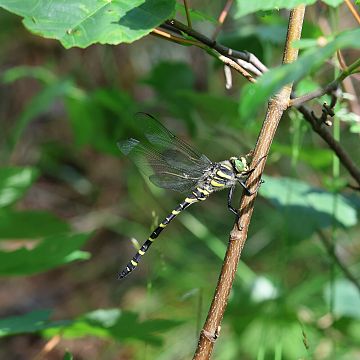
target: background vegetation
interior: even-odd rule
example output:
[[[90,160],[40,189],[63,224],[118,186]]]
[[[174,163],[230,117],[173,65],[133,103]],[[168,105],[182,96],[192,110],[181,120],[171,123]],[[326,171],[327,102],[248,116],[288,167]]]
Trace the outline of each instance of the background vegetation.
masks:
[[[234,217],[226,208],[226,193],[219,193],[183,213],[162,235],[135,272],[123,282],[116,281],[116,274],[133,254],[135,241],[143,242],[156,224],[184,197],[155,187],[117,150],[116,140],[136,135],[133,116],[138,111],[147,111],[160,119],[170,129],[214,161],[247,153],[254,147],[269,96],[283,84],[270,72],[270,85],[253,90],[246,80],[233,72],[233,88],[226,90],[223,64],[199,48],[180,45],[152,35],[140,38],[171,16],[175,4],[170,1],[148,1],[149,12],[156,4],[158,18],[147,16],[135,31],[120,40],[112,28],[103,28],[99,19],[87,28],[92,30],[85,40],[77,29],[69,30],[67,20],[74,9],[64,0],[64,14],[59,11],[56,17],[67,31],[62,39],[39,20],[51,12],[42,1],[35,18],[22,2],[0,0],[0,16],[1,32],[0,162],[0,282],[0,359],[60,358],[93,359],[188,359],[193,352],[215,287]],[[296,110],[290,109],[282,120],[267,160],[266,175],[257,200],[248,239],[214,355],[214,359],[354,359],[360,356],[360,254],[358,214],[360,199],[357,192],[346,185],[357,185],[324,142]],[[335,52],[339,48],[348,65],[359,59],[358,32],[342,33],[345,29],[356,29],[359,25],[347,6],[340,1],[308,2],[302,40],[298,45],[303,49],[298,68],[291,71],[299,95],[329,84],[340,72]],[[251,52],[270,68],[280,65],[289,10],[275,10],[263,1],[253,1],[254,7],[237,0],[218,36],[219,42],[232,48]],[[359,166],[359,73],[343,86],[343,96],[336,106],[331,131]],[[193,1],[191,17],[195,28],[211,38],[224,3]],[[319,115],[327,95],[308,105]],[[176,18],[186,23],[183,4],[176,4]],[[116,46],[96,44],[92,42],[112,43],[133,42]],[[33,35],[24,26],[43,37]]]

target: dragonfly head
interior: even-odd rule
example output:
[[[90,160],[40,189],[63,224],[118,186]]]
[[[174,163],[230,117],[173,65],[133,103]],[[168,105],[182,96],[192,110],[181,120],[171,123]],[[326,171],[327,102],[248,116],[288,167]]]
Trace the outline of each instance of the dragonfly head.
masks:
[[[231,157],[230,160],[233,166],[238,174],[241,175],[248,172],[250,168],[249,169],[250,160],[248,156],[243,156],[239,158],[237,157]]]

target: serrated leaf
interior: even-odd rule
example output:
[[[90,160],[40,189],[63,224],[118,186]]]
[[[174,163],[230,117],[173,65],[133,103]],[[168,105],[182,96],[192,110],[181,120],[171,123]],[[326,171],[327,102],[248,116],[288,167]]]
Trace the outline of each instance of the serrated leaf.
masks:
[[[59,40],[65,48],[77,46],[83,48],[95,43],[110,44],[130,43],[148,34],[156,27],[172,16],[175,8],[175,0],[79,0],[75,1],[67,0],[48,1],[44,0],[0,0],[0,6],[9,11],[23,17],[23,22],[27,29],[36,34],[45,37]]]
[[[14,203],[22,197],[38,176],[38,170],[34,168],[30,167],[4,167],[0,169],[0,208],[3,207],[8,206]]]
[[[8,276],[29,275],[45,271],[65,264],[77,260],[89,259],[89,253],[78,250],[90,236],[90,234],[84,233],[82,234],[67,234],[51,236],[39,241],[37,246],[31,249],[23,248],[10,252],[6,251],[0,251],[0,276]]]
[[[240,113],[242,117],[252,117],[261,106],[265,105],[270,96],[274,95],[280,88],[289,83],[299,80],[322,65],[326,59],[330,57],[336,50],[346,48],[360,48],[360,43],[358,39],[360,38],[360,28],[350,31],[346,31],[340,34],[332,41],[323,47],[318,47],[309,49],[300,56],[296,62],[291,64],[280,66],[269,71],[263,75],[261,77],[256,84],[249,84],[245,86],[241,94]]]
[[[70,229],[68,224],[48,212],[42,211],[29,211],[17,212],[9,210],[0,211],[0,239],[30,239],[53,235],[57,233],[64,233],[69,231]]]
[[[316,2],[316,0],[254,0],[250,1],[244,0],[236,0],[237,10],[234,16],[237,18],[241,17],[245,15],[259,11],[276,10],[283,9],[281,8],[291,9],[301,4],[310,5]]]

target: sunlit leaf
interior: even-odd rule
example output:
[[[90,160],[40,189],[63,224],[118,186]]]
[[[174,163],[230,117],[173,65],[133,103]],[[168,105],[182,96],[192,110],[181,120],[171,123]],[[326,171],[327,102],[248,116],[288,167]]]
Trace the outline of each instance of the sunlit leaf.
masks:
[[[327,284],[324,291],[325,298],[328,303],[332,303],[333,311],[336,315],[354,317],[352,318],[360,319],[360,298],[359,289],[352,283],[346,279],[338,279],[332,284]]]
[[[24,247],[14,251],[0,251],[0,276],[29,275],[45,271],[68,263],[77,260],[89,259],[89,253],[85,252],[79,250],[90,236],[90,234],[65,234],[50,236],[40,241],[35,246],[29,249]]]
[[[163,342],[158,334],[172,329],[183,322],[172,320],[159,319],[140,321],[137,313],[122,311],[118,309],[99,309],[81,316],[77,319],[69,326],[65,326],[62,328],[56,328],[46,331],[47,336],[53,336],[58,333],[67,338],[79,338],[87,336],[95,336],[103,338],[112,338],[121,342],[127,340],[141,340],[153,345],[159,345]]]
[[[277,178],[264,176],[265,183],[260,187],[260,194],[271,201],[276,208],[284,214],[284,220],[287,226],[291,231],[294,238],[297,236],[304,237],[308,236],[318,229],[325,228],[333,225],[335,220],[338,226],[347,227],[354,226],[357,222],[357,212],[352,203],[346,198],[340,194],[333,194],[318,188],[315,188],[306,183],[299,180],[287,178]]]
[[[11,205],[22,197],[26,191],[38,177],[38,173],[37,169],[30,167],[4,167],[0,169],[0,208],[6,206]]]
[[[55,1],[39,0],[0,0],[1,7],[22,17],[24,25],[33,33],[45,37],[59,40],[64,47],[68,48],[76,46],[84,48],[94,43],[109,44],[130,43],[150,33],[152,29],[164,22],[174,13],[175,5],[175,0],[136,0],[132,1],[114,0],[59,0]]]

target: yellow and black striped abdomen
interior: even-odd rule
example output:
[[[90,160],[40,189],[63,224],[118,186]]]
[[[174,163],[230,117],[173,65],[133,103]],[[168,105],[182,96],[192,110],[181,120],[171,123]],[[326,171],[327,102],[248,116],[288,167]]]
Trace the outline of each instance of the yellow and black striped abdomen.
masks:
[[[192,204],[205,199],[209,196],[210,192],[198,186],[193,192],[190,196],[189,196],[172,211],[159,225],[151,234],[128,264],[124,270],[120,272],[118,278],[121,279],[125,277],[134,270],[137,266],[141,258],[146,252],[154,241],[160,234],[163,230],[175,217]]]

